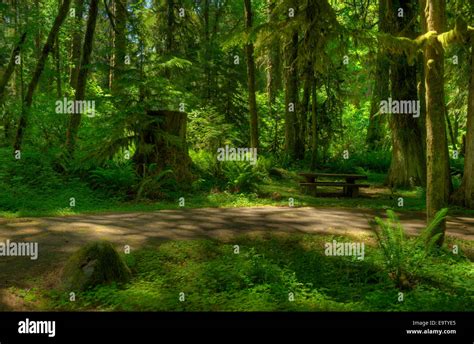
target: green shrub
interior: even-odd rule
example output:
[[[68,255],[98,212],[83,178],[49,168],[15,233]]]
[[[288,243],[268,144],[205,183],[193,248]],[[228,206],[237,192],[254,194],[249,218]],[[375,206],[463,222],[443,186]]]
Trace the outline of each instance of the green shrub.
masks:
[[[58,173],[53,168],[53,157],[43,153],[35,151],[26,150],[21,154],[21,159],[15,160],[12,153],[9,149],[3,149],[0,155],[0,163],[2,167],[0,171],[0,180],[11,187],[15,187],[26,186],[44,191],[54,189],[63,182]]]

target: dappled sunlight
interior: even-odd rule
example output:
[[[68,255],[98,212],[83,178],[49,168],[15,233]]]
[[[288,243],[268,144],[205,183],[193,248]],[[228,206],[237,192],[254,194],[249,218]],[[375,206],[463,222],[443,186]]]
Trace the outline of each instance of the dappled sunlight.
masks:
[[[48,218],[22,219],[21,226],[8,226],[17,220],[3,219],[0,228],[0,238],[19,241],[24,240],[38,242],[40,250],[39,260],[35,264],[27,259],[13,259],[7,256],[2,262],[1,277],[6,279],[14,271],[23,271],[5,285],[25,285],[26,279],[43,275],[52,269],[60,268],[67,257],[88,242],[105,239],[111,241],[121,253],[127,244],[133,252],[146,247],[154,249],[163,242],[175,242],[181,240],[192,242],[201,238],[211,238],[230,243],[238,241],[257,247],[266,247],[265,241],[274,242],[272,250],[265,253],[271,256],[283,250],[289,255],[298,246],[298,255],[294,257],[295,262],[301,257],[312,264],[316,276],[343,268],[345,260],[337,257],[329,258],[324,256],[324,240],[331,241],[336,238],[349,238],[354,241],[365,241],[368,247],[377,247],[372,230],[368,222],[376,216],[386,217],[381,212],[347,209],[300,207],[266,207],[254,208],[190,209],[185,212],[181,210],[169,210],[150,213],[137,213],[94,215],[86,215],[58,218]],[[472,217],[455,216],[448,219],[448,234],[450,238],[470,239],[473,233]],[[419,233],[425,225],[416,212],[412,214],[405,212],[399,215],[408,235]],[[337,283],[328,277],[326,282],[320,279],[303,281],[321,287],[321,297],[336,297],[331,292],[331,283]],[[205,257],[213,254],[209,246],[202,246],[200,256]],[[298,235],[305,233],[315,235],[313,240],[303,241]],[[317,260],[326,261],[332,265],[322,270]],[[336,301],[347,302],[348,294],[338,295]],[[347,265],[347,274],[356,273],[355,266]],[[363,262],[356,266],[362,267],[369,263]],[[276,242],[282,245],[277,250]]]

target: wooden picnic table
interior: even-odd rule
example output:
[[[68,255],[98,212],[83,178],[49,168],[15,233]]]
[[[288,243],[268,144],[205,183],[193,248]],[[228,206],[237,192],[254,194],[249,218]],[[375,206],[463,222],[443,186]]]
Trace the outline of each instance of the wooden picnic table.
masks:
[[[305,182],[302,182],[299,184],[307,189],[311,189],[316,196],[317,186],[330,186],[343,187],[343,191],[344,195],[351,197],[357,197],[359,193],[359,187],[369,187],[369,184],[357,184],[356,181],[361,180],[367,180],[367,175],[349,174],[318,173],[299,173],[299,175],[305,178]],[[336,181],[318,181],[318,178],[325,178],[344,179],[346,182]]]

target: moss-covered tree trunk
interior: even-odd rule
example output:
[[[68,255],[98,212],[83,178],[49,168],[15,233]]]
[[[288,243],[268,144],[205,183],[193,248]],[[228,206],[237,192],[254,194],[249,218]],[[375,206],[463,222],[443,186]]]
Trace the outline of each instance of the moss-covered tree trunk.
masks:
[[[432,37],[427,43],[425,49],[425,68],[426,78],[425,82],[426,90],[426,101],[427,151],[427,193],[426,198],[427,220],[431,221],[439,210],[446,207],[449,193],[449,168],[447,142],[445,115],[444,72],[444,51],[442,46],[437,37]],[[423,0],[422,5],[426,2],[424,17],[426,21],[426,31],[435,31],[439,34],[444,32],[445,24],[445,9],[446,5],[444,0]],[[442,235],[436,243],[439,245],[443,244],[446,225],[444,220],[436,229],[433,234],[441,233]]]
[[[114,52],[114,61],[112,83],[111,83],[113,95],[120,95],[123,85],[123,75],[125,68],[125,60],[127,52],[126,26],[127,22],[127,0],[115,0],[115,9]]]
[[[294,158],[297,156],[297,151],[296,138],[298,125],[296,112],[298,107],[298,81],[296,61],[298,54],[298,33],[293,33],[289,42],[286,43],[285,54],[285,107],[286,105],[285,114],[285,152],[289,157]]]
[[[369,125],[367,131],[366,141],[368,148],[372,150],[378,147],[384,135],[384,122],[386,121],[386,117],[380,113],[380,101],[389,98],[389,74],[390,68],[388,58],[381,48],[378,50],[376,61],[376,67],[374,81],[373,92],[369,117]],[[389,32],[389,27],[387,17],[387,1],[379,1],[378,15],[379,19],[378,30],[383,33]]]
[[[312,77],[311,98],[311,170],[315,170],[317,166],[318,154],[318,132],[317,109],[317,81],[316,77]]]
[[[424,56],[423,52],[419,51],[417,58],[417,70],[418,76],[417,74],[418,86],[417,84],[418,92],[418,97],[420,101],[420,116],[419,120],[420,122],[420,126],[422,129],[422,138],[421,142],[423,146],[423,150],[425,153],[425,174],[426,172],[426,100],[425,77],[425,73]]]
[[[471,50],[470,73],[468,100],[467,123],[464,150],[465,150],[464,155],[465,156],[464,163],[464,172],[461,186],[453,196],[454,203],[463,206],[474,209],[474,35],[471,35]]]
[[[426,185],[426,162],[423,142],[424,134],[423,120],[420,111],[416,113],[393,113],[389,115],[389,123],[391,131],[392,145],[392,155],[387,184],[393,187],[406,187],[416,185]],[[417,75],[416,66],[410,65],[406,55],[394,56],[390,68],[391,96],[394,101],[418,101]],[[391,8],[390,23],[392,34],[396,36],[404,36],[412,39],[416,37],[415,25],[417,14],[417,6],[415,0],[393,0]],[[403,9],[403,16],[398,15]]]
[[[151,175],[158,175],[162,172],[169,169],[173,171],[173,174],[177,182],[182,183],[184,186],[192,180],[191,165],[186,139],[187,114],[182,112],[165,110],[159,110],[157,111],[148,111],[147,114],[150,118],[151,124],[139,134],[139,140],[133,160],[137,169],[138,174],[142,177],[148,177]],[[154,169],[150,169],[152,164],[156,164]]]
[[[166,32],[165,45],[165,53],[170,54],[174,51],[175,47],[174,37],[175,23],[174,4],[174,0],[166,0],[167,22]]]
[[[466,207],[474,208],[474,33],[471,36],[471,72],[469,88],[468,105],[467,119],[466,142],[465,162],[463,180],[464,192],[465,198],[464,203]]]
[[[15,62],[16,58],[20,52],[22,46],[25,41],[27,33],[25,31],[21,36],[18,42],[13,49],[10,58],[9,62],[1,78],[0,79],[0,105],[2,104],[6,88],[7,85],[14,70],[15,66]]]
[[[303,90],[302,97],[298,119],[299,128],[297,138],[297,150],[300,158],[303,159],[305,154],[307,138],[308,134],[308,114],[310,111],[310,105],[311,91],[313,75],[313,67],[312,63],[308,63],[304,71],[303,80]]]
[[[389,123],[391,131],[392,151],[392,155],[388,178],[388,185],[395,187],[404,187],[418,185],[426,185],[426,164],[423,140],[425,136],[423,133],[424,127],[420,112],[418,117],[414,118],[412,114],[389,114]],[[416,79],[416,68],[407,64],[406,57],[395,58],[396,63],[392,64],[391,80],[392,84],[392,99],[401,101],[408,100],[418,101],[418,95]]]
[[[113,92],[114,84],[114,74],[116,62],[116,52],[115,43],[116,37],[115,14],[116,10],[115,9],[115,0],[111,0],[110,7],[105,6],[111,24],[110,37],[110,56],[108,56],[109,63],[108,76],[108,87],[111,93]]]
[[[72,39],[72,52],[71,54],[72,64],[70,72],[70,84],[72,88],[76,88],[77,78],[79,73],[80,67],[81,52],[82,34],[82,20],[84,9],[84,0],[75,0],[74,5],[75,14],[74,25],[74,31]]]

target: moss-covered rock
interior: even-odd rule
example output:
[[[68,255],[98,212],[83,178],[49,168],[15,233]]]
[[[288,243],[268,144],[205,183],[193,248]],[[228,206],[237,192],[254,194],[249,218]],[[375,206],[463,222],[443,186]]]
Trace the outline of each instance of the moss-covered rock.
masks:
[[[80,249],[70,257],[63,271],[62,280],[62,289],[69,290],[81,291],[101,284],[108,284],[113,282],[122,283],[127,282],[131,276],[130,270],[114,248],[112,244],[106,241],[100,241],[91,243]]]

